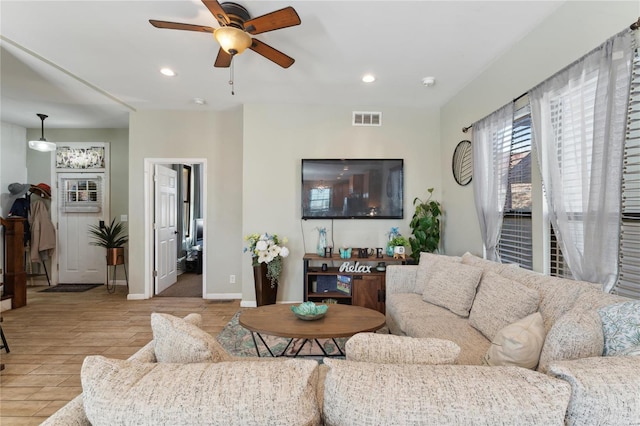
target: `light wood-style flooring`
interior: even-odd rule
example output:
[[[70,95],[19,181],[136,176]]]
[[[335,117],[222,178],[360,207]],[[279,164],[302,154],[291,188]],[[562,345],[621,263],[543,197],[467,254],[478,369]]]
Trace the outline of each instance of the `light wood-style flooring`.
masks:
[[[162,312],[182,317],[195,311],[203,316],[203,329],[216,336],[239,309],[239,301],[217,301],[189,298],[158,297],[148,300],[126,301],[126,287],[120,285],[114,294],[108,294],[104,286],[80,293],[41,293],[47,283],[35,281],[37,285],[28,287],[27,306],[17,309],[3,312],[2,328],[8,341],[10,353],[0,350],[0,362],[6,366],[0,373],[0,424],[4,426],[15,425],[37,425],[81,392],[80,369],[85,356],[99,354],[110,357],[125,359],[151,340],[150,316],[151,312]]]

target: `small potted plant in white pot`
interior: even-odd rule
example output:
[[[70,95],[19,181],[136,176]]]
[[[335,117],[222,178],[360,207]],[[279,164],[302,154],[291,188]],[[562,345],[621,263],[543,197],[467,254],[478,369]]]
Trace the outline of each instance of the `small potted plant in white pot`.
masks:
[[[128,241],[128,236],[123,222],[116,222],[114,218],[109,225],[91,225],[89,228],[89,235],[93,240],[90,244],[97,246],[107,248],[107,265],[111,265],[124,264],[124,246]]]

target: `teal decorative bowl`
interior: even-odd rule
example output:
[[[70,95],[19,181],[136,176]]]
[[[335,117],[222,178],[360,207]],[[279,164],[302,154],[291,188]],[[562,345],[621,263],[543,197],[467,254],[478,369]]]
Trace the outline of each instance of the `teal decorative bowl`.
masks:
[[[296,306],[295,305],[291,306],[291,309],[295,315],[297,317],[302,320],[316,320],[322,318],[326,313],[328,309],[328,305],[320,304],[322,305],[317,305],[313,302],[309,301]]]

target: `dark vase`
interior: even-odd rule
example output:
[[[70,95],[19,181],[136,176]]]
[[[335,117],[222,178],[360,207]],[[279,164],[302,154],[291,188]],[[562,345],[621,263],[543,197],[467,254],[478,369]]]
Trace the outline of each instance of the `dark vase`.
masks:
[[[276,303],[278,283],[276,282],[272,289],[271,281],[267,276],[267,263],[263,263],[253,267],[256,299],[257,306],[267,305]]]

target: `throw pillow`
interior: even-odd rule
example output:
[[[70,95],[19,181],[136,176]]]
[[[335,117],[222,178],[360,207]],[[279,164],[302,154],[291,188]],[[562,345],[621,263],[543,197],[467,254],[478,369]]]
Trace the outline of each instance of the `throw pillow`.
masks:
[[[236,425],[320,425],[320,415],[316,394],[318,375],[318,363],[313,360],[290,359],[285,361],[265,362],[254,360],[213,363],[172,364],[168,363],[144,363],[110,359],[100,356],[87,356],[83,364],[81,374],[83,407],[88,419],[93,426],[112,425],[213,425],[227,426]]]
[[[426,280],[423,296],[424,301],[430,303],[449,309],[452,312],[463,317],[468,317],[474,299],[476,295],[476,289],[482,275],[482,270],[476,267],[462,264],[452,264],[449,262],[436,262],[432,269],[431,276]]]
[[[508,325],[537,311],[540,297],[538,292],[512,280],[503,277],[492,272],[485,272],[482,279],[469,316],[469,323],[491,341],[497,332]]]
[[[415,289],[416,294],[422,294],[424,291],[424,287],[431,274],[434,265],[439,262],[460,263],[461,257],[441,255],[425,252],[421,252],[416,276]]]
[[[579,308],[573,308],[554,323],[547,335],[541,352],[538,370],[545,373],[551,363],[557,361],[602,356],[604,341],[601,322],[595,310],[591,310]]]
[[[630,301],[599,308],[598,312],[602,320],[604,336],[604,356],[615,355],[631,347],[640,345],[640,301]]]
[[[345,347],[347,360],[365,362],[400,364],[427,364],[432,365],[455,364],[460,352],[460,347],[452,341],[434,338],[417,338],[406,336],[398,336],[389,334],[371,333],[358,333],[347,341]]]
[[[231,357],[217,341],[214,337],[192,324],[180,318],[167,314],[151,313],[151,324],[154,340],[156,358],[158,362],[175,363],[218,362],[231,360]]]
[[[640,356],[640,345],[636,346],[634,346],[626,349],[622,351],[617,354],[619,356]]]
[[[544,340],[544,326],[541,314],[536,312],[502,329],[496,334],[488,351],[484,359],[486,363],[491,366],[517,366],[531,369],[535,368],[538,363]]]
[[[506,268],[509,267],[508,265],[485,259],[474,255],[468,252],[466,252],[461,258],[461,262],[464,264],[473,266],[478,267],[482,269],[484,273],[493,272],[499,274]]]

